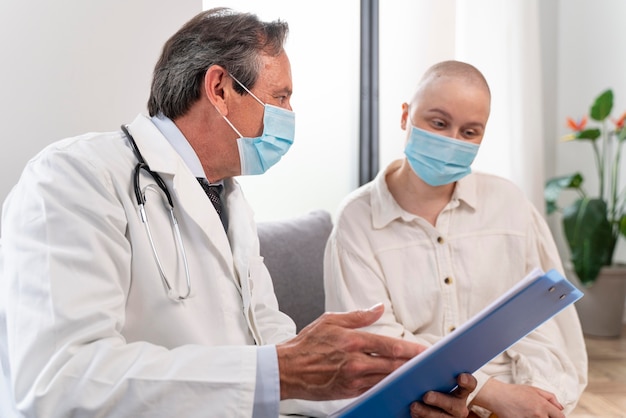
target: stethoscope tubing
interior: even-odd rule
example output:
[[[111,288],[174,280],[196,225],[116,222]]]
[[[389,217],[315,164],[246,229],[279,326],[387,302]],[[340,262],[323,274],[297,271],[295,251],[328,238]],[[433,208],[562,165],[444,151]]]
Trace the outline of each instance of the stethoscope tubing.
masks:
[[[127,138],[138,161],[133,172],[133,184],[134,192],[139,209],[140,217],[144,225],[161,278],[167,292],[168,297],[177,302],[183,301],[189,297],[191,293],[191,283],[188,262],[185,249],[177,219],[174,213],[174,204],[166,184],[161,176],[157,173],[151,170],[141,154],[135,141],[125,125],[120,127]],[[166,276],[153,238],[145,208],[146,198],[140,187],[140,179],[142,170],[149,174],[154,180],[158,188],[162,190],[168,202],[170,217],[175,236],[176,247],[180,251],[183,262],[185,272],[187,289],[185,295],[176,294],[174,290]]]

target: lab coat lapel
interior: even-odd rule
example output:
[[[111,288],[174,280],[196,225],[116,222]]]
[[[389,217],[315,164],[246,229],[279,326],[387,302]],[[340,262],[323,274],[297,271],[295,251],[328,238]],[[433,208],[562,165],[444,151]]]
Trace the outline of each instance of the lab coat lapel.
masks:
[[[254,215],[246,201],[239,185],[234,179],[226,179],[225,183],[226,189],[226,204],[229,219],[236,219],[238,222],[230,222],[228,234],[231,244],[236,274],[239,279],[244,312],[249,329],[257,345],[264,344],[263,336],[258,326],[255,311],[256,307],[253,298],[255,280],[261,279],[258,268],[252,267],[261,265],[262,259],[259,253],[259,244]]]
[[[237,222],[229,222],[228,236],[232,247],[232,252],[237,273],[241,280],[247,279],[249,274],[249,262],[251,257],[259,256],[259,248],[253,211],[247,203],[243,195],[240,185],[233,179],[225,179],[226,192],[226,206],[229,220],[237,220]]]
[[[190,217],[205,234],[208,240],[214,247],[216,253],[221,255],[229,270],[234,273],[233,268],[233,257],[228,239],[225,233],[220,219],[210,201],[199,183],[155,125],[145,116],[139,115],[129,127],[141,153],[152,170],[161,174],[170,191],[176,211]]]

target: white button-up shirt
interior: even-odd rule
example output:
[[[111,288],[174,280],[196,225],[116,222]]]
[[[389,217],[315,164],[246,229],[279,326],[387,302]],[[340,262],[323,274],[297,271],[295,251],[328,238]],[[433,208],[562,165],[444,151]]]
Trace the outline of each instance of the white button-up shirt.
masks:
[[[401,161],[395,161],[374,180],[349,195],[341,206],[325,254],[326,310],[343,311],[367,308],[378,302],[384,302],[385,312],[381,319],[367,330],[431,345],[466,321],[528,274],[534,268],[563,270],[555,244],[544,219],[518,188],[505,179],[485,174],[471,174],[458,182],[450,201],[438,216],[435,227],[424,219],[401,208],[389,191],[385,179],[389,173],[399,168]],[[496,377],[508,383],[529,384],[553,392],[565,407],[566,413],[573,409],[587,382],[587,359],[583,337],[575,308],[566,309],[477,372],[478,387],[471,396],[470,401],[490,377]]]

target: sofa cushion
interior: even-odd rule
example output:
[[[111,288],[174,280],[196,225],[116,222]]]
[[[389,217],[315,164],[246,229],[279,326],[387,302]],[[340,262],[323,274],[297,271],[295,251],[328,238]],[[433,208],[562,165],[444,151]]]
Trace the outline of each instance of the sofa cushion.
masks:
[[[332,228],[332,222],[330,214],[323,210],[315,210],[303,215],[283,220],[259,222],[257,226],[260,243],[260,252],[271,275],[279,305],[280,310],[290,316],[296,324],[298,332],[324,312],[323,263],[325,246]]]

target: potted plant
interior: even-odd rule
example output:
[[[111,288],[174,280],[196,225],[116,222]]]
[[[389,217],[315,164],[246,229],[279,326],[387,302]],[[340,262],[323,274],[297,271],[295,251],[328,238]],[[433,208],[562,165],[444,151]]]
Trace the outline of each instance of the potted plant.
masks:
[[[602,271],[608,266],[613,266],[616,247],[620,235],[626,236],[626,194],[619,188],[621,148],[626,137],[624,125],[626,113],[617,119],[610,118],[613,107],[613,91],[608,89],[595,98],[588,115],[576,121],[568,117],[568,125],[572,132],[563,139],[589,142],[592,148],[598,183],[598,195],[590,195],[584,187],[584,176],[579,172],[558,176],[550,179],[546,182],[544,193],[548,215],[558,211],[562,214],[562,224],[564,233],[570,252],[570,259],[577,277],[585,288],[591,288]],[[576,192],[577,198],[566,206],[561,207],[558,202],[561,192],[567,188]],[[620,331],[624,305],[624,293],[622,293],[619,309],[619,327]],[[589,118],[594,121],[596,126],[587,126]],[[622,288],[626,289],[626,278],[621,283]],[[584,321],[581,314],[584,329]]]

